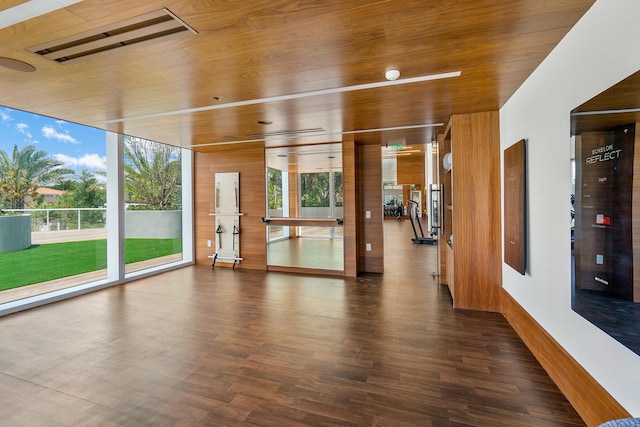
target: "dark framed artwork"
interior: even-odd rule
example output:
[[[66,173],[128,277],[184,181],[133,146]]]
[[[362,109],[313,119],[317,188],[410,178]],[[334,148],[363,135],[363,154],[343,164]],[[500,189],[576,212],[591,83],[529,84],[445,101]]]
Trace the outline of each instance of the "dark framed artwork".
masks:
[[[504,150],[504,243],[504,259],[507,264],[524,276],[526,269],[526,185],[526,140],[523,139]]]

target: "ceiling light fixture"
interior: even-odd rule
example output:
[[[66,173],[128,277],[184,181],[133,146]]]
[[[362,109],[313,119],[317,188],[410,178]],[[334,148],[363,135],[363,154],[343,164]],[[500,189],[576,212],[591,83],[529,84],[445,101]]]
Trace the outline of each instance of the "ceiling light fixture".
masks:
[[[34,66],[25,62],[11,58],[4,57],[0,57],[0,66],[16,71],[27,72],[32,72],[36,70]]]
[[[368,133],[413,129],[427,128],[432,127],[440,127],[444,125],[443,123],[429,123],[431,124],[426,124],[403,126],[380,128],[358,130],[339,132],[330,132],[307,135],[299,135],[298,138],[303,138],[306,136],[310,136],[315,137],[329,135],[329,136]],[[261,134],[265,137],[258,139],[240,140],[229,142],[225,141],[200,144],[193,144],[185,147],[190,148],[194,148],[218,145],[235,144],[256,142],[260,142],[266,139],[266,134]]]
[[[569,114],[572,116],[578,116],[599,115],[615,114],[630,113],[635,113],[640,112],[640,108],[627,108],[629,109],[607,110],[593,111],[573,112]]]
[[[247,136],[251,138],[269,137],[280,136],[295,136],[301,134],[317,133],[321,133],[325,134],[326,133],[325,129],[321,128],[311,128],[307,129],[300,129],[280,130],[262,133],[260,134],[248,134]],[[269,122],[265,124],[270,124]]]
[[[400,71],[396,69],[390,69],[386,71],[385,75],[386,79],[390,81],[394,81],[398,79],[400,75]]]
[[[450,72],[389,81],[364,84],[319,90],[307,92],[276,96],[214,105],[169,111],[146,115],[125,117],[95,122],[90,124],[94,126],[131,121],[185,114],[221,109],[234,108],[244,106],[270,103],[311,97],[316,96],[344,93],[368,89],[423,82],[458,77],[461,75],[461,71]]]
[[[445,125],[442,123],[431,123],[433,124],[410,125],[406,126],[402,126],[382,128],[370,129],[349,131],[341,132],[342,135],[355,134],[375,132],[390,131],[402,130],[423,128],[430,127],[439,127]]]
[[[83,0],[30,0],[0,12],[0,29],[2,29],[27,20],[40,16],[58,9],[60,9],[82,1]]]

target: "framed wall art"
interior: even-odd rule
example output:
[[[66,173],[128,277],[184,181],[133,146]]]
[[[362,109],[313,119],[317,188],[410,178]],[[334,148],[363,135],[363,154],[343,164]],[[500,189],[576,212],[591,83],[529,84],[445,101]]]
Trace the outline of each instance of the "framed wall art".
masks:
[[[527,245],[526,238],[526,140],[523,139],[504,150],[504,240],[503,244],[504,250],[504,261],[522,275],[526,272]]]

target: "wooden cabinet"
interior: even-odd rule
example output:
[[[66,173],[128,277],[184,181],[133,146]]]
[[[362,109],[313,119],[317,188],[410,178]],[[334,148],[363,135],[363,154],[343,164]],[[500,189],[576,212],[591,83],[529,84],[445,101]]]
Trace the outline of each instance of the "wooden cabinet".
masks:
[[[500,312],[499,298],[501,283],[501,193],[499,122],[498,111],[452,115],[440,142],[439,158],[440,168],[440,178],[444,192],[444,224],[440,238],[441,280],[449,286],[453,299],[454,307],[459,308]],[[443,168],[443,157],[450,152],[452,168],[448,171]]]

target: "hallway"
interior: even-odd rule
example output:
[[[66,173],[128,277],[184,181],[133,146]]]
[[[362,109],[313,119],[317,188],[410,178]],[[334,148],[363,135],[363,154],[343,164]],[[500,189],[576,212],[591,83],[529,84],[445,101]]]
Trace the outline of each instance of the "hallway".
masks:
[[[413,244],[411,240],[414,236],[409,219],[399,222],[391,218],[385,220],[383,225],[384,239],[385,275],[400,273],[405,269],[409,269],[414,270],[406,273],[426,279],[426,283],[433,284],[437,283],[436,279],[431,280],[433,274],[437,274],[437,245],[425,244]],[[423,224],[425,235],[427,227]],[[420,230],[416,227],[418,234]]]
[[[184,268],[59,303],[0,318],[0,394],[6,398],[0,408],[0,418],[8,425],[51,426],[423,426],[583,426],[582,421],[501,315],[452,309],[449,293],[430,276],[434,266],[424,260],[437,246],[411,244],[410,223],[385,222],[385,274],[366,274],[356,279],[329,278],[212,267],[203,265]]]

